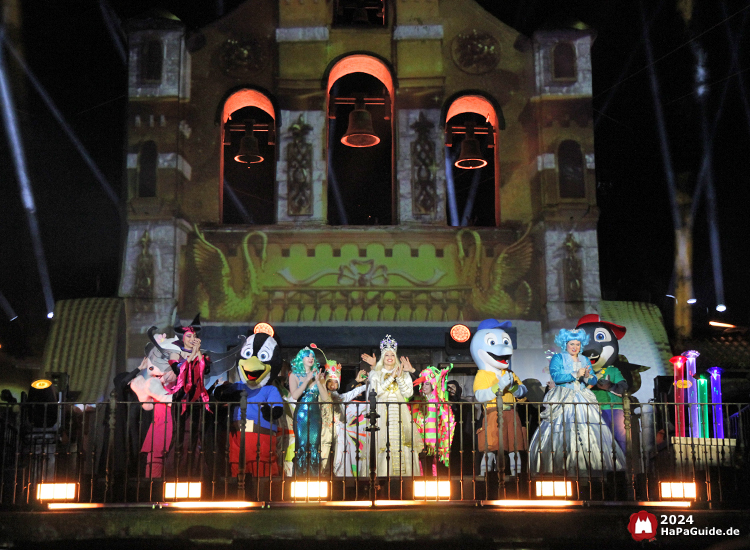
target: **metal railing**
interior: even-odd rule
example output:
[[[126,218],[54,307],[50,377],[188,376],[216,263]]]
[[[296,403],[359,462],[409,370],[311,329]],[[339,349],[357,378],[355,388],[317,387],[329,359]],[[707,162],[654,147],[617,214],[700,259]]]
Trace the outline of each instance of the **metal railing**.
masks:
[[[148,411],[140,402],[76,403],[25,403],[0,407],[2,430],[0,504],[10,507],[38,503],[41,484],[74,483],[76,503],[130,503],[159,502],[180,496],[165,494],[165,483],[201,482],[200,501],[309,501],[443,500],[464,501],[544,498],[544,483],[557,482],[564,492],[550,495],[571,500],[596,501],[654,501],[664,499],[660,484],[682,482],[694,484],[696,502],[747,506],[745,496],[750,488],[748,444],[750,406],[735,402],[712,406],[712,415],[720,411],[728,433],[723,437],[693,437],[675,433],[675,403],[633,403],[624,396],[621,423],[625,437],[615,438],[597,403],[472,403],[378,402],[372,393],[367,401],[308,403],[306,433],[295,427],[293,404],[226,402],[156,404]],[[272,419],[272,428],[241,420],[249,417]],[[284,407],[285,414],[273,420],[272,407]],[[454,424],[451,443],[439,445]]]

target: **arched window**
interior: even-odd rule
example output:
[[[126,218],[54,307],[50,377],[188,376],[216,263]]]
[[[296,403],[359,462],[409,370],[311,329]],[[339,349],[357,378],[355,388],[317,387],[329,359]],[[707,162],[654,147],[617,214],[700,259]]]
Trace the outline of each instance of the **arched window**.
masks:
[[[477,95],[458,96],[449,106],[445,122],[452,146],[445,148],[446,187],[448,224],[452,226],[495,226],[499,224],[500,218],[499,185],[499,172],[497,158],[498,129],[500,122],[494,106],[487,98]],[[456,162],[462,157],[462,152],[466,155],[472,152],[478,153],[478,157],[487,163],[483,167],[471,169],[457,167]],[[472,131],[477,143],[471,144],[468,140]]]
[[[558,150],[559,184],[559,190],[560,198],[569,199],[580,199],[585,198],[584,161],[580,145],[576,141],[566,140],[561,143]]]
[[[393,152],[392,103],[393,81],[389,70],[384,63],[371,56],[363,55],[352,55],[341,60],[330,69],[328,84],[328,223],[332,225],[390,225],[395,223],[393,187]],[[341,142],[354,118],[349,115],[356,109],[366,109],[372,122],[372,128],[379,142],[371,146],[350,146]]]
[[[231,95],[225,102],[222,116],[223,148],[221,171],[222,223],[227,224],[259,224],[266,225],[276,223],[275,186],[276,156],[275,139],[276,115],[274,106],[268,96],[258,90],[244,89]],[[257,140],[257,151],[253,151],[254,158],[240,157],[243,162],[236,160],[239,155],[248,151],[248,141],[243,145],[243,140],[251,128],[253,137]]]
[[[143,43],[140,48],[138,66],[138,78],[141,83],[161,83],[164,54],[162,41],[158,39],[152,39]]]
[[[157,146],[154,141],[148,140],[141,147],[138,159],[138,174],[137,178],[138,186],[138,197],[156,197],[157,193],[157,178],[158,156]]]
[[[574,48],[570,43],[562,42],[555,46],[553,53],[553,73],[555,79],[575,80],[577,78],[576,57],[576,53]]]

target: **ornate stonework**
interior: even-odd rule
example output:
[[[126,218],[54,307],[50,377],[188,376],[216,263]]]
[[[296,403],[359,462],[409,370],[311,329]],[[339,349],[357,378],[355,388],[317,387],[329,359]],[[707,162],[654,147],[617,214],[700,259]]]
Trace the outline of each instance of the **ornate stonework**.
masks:
[[[451,52],[453,60],[457,67],[468,74],[485,74],[496,68],[500,58],[500,46],[495,37],[488,33],[474,29],[463,31],[454,37],[451,44]]]
[[[436,161],[435,144],[430,135],[435,125],[426,118],[423,112],[420,112],[418,120],[410,126],[418,135],[411,145],[412,183],[413,210],[414,214],[434,214],[436,209]]]
[[[288,193],[287,211],[290,216],[312,215],[312,176],[313,164],[312,160],[313,150],[312,144],[307,141],[307,136],[313,128],[304,121],[304,117],[301,113],[296,122],[291,125],[289,131],[292,139],[287,147]]]

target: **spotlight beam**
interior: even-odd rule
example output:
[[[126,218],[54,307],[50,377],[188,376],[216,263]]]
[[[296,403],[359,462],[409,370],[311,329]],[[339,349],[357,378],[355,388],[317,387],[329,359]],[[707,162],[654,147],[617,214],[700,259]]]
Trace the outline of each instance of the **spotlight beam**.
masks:
[[[2,43],[9,44],[5,38],[5,27],[0,24],[0,101],[2,105],[3,120],[11,151],[22,198],[23,206],[26,212],[32,241],[32,245],[42,286],[43,293],[48,314],[54,311],[54,300],[36,213],[36,208],[24,154],[19,126],[15,111],[15,107],[7,72],[4,55],[2,49]]]
[[[18,317],[10,304],[1,291],[0,293],[0,306],[8,317],[9,321],[14,321]]]
[[[120,22],[107,1],[108,0],[100,0],[99,5],[103,20],[106,26],[119,57],[125,66],[127,63],[127,54],[124,45],[123,34]]]
[[[225,178],[224,179],[224,188],[233,204],[237,208],[245,223],[250,224],[254,224],[252,217],[239,199],[234,191]]]
[[[51,113],[78,151],[84,161],[100,184],[106,194],[115,205],[118,214],[121,220],[123,219],[123,213],[121,206],[120,199],[107,179],[95,163],[82,143],[77,137],[60,112],[45,89],[26,63],[3,33],[2,39],[11,54],[22,69],[40,96]]]
[[[348,219],[338,184],[332,160],[332,153],[335,142],[335,133],[336,119],[330,119],[328,151],[328,183],[334,195],[334,197],[339,214],[340,222],[341,225],[348,225]]]
[[[453,174],[453,163],[455,159],[452,157],[450,148],[446,146],[444,155],[445,161],[445,172],[448,204],[449,210],[449,226],[459,226],[459,220],[456,200],[455,189]]]
[[[472,213],[479,185],[481,180],[480,177],[483,169],[478,169],[473,171],[471,185],[469,193],[462,217],[461,222],[461,226],[467,226]]]

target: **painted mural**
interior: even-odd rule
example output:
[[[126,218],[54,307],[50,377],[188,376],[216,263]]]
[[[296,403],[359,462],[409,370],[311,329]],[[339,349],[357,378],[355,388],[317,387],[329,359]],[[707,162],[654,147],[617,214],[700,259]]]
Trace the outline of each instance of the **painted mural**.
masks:
[[[540,287],[532,276],[540,271],[533,266],[535,255],[529,227],[516,231],[447,228],[403,231],[397,228],[315,229],[286,229],[270,227],[254,231],[203,229],[196,226],[186,247],[182,277],[184,311],[199,311],[206,321],[231,323],[262,319],[271,322],[328,321],[399,321],[406,322],[480,320],[489,317],[533,320],[539,316],[539,298],[532,289]]]

